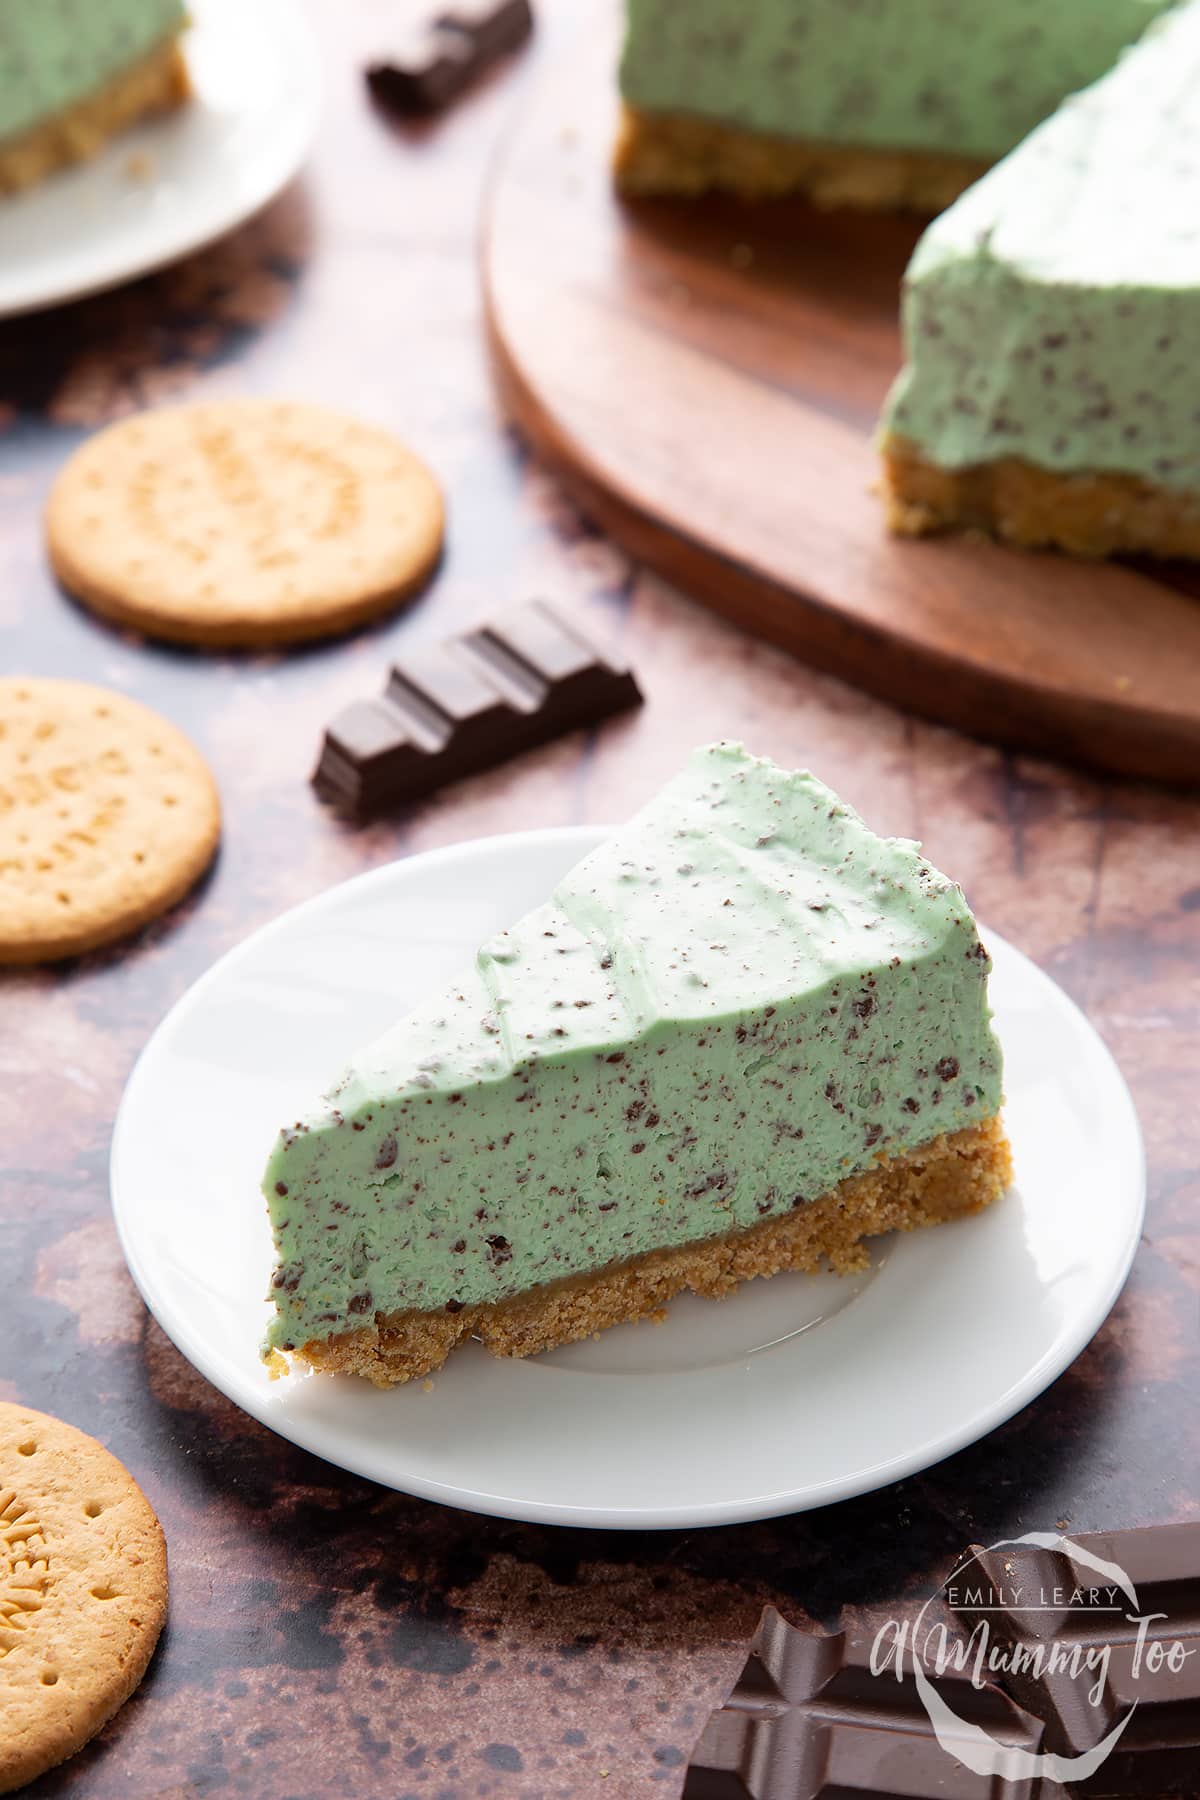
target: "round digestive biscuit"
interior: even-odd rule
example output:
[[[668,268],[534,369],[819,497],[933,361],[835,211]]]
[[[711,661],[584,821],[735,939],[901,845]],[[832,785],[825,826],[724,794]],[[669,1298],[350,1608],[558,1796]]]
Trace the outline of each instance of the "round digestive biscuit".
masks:
[[[0,678],[0,964],[36,962],[80,954],[135,930],[179,901],[211,862],[218,842],[221,810],[209,768],[186,737],[159,715],[120,694],[79,682],[31,678]]]
[[[0,1402],[0,1794],[10,1793],[81,1749],[128,1699],[145,1672],[164,1621],[167,1601],[167,1552],[158,1519],[132,1476],[102,1445],[69,1425],[28,1408]]]
[[[424,582],[439,556],[444,531],[441,490],[424,464],[388,433],[316,406],[246,398],[176,407],[136,415],[98,432],[67,461],[52,490],[46,516],[51,563],[64,586],[98,614],[156,637],[215,647],[280,645],[334,634],[388,612]]]

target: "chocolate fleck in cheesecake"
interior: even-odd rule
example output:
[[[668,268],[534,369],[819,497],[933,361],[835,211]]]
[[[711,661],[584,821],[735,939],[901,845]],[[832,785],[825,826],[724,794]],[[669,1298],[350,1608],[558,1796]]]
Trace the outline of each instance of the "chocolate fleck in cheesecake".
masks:
[[[693,193],[720,187],[751,195],[803,192],[823,205],[906,206],[935,213],[1015,145],[1069,93],[1098,78],[1171,0],[855,0],[628,0],[628,29],[620,72],[625,111],[616,162],[617,182],[628,193]]]
[[[179,39],[188,21],[181,0],[0,0],[0,195],[28,187],[60,167],[90,157],[115,134],[146,116],[176,108],[188,97],[189,85]]]
[[[971,1214],[998,1197],[1009,1179],[1009,1154],[1000,1121],[1001,1060],[986,999],[989,962],[960,889],[929,866],[914,843],[877,837],[820,782],[723,743],[700,751],[654,801],[567,875],[544,905],[485,945],[462,977],[357,1056],[322,1101],[281,1133],[263,1179],[278,1254],[267,1352],[390,1385],[434,1370],[460,1341],[476,1335],[497,1355],[523,1356],[649,1315],[685,1288],[714,1297],[779,1270],[861,1266],[867,1237]]]
[[[906,276],[904,311],[906,363],[885,411],[883,444],[893,528],[911,535],[947,527],[980,527],[1021,546],[1055,545],[1077,554],[1141,553],[1200,557],[1200,50],[1200,5],[1193,0],[1159,22],[1104,79],[1070,100],[925,232]]]

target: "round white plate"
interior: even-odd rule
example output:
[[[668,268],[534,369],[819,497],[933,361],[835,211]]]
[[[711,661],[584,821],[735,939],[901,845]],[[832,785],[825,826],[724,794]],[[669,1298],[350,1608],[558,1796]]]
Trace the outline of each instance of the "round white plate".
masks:
[[[299,0],[189,0],[192,23],[183,44],[195,92],[180,110],[119,135],[92,161],[57,174],[14,198],[0,200],[0,317],[62,303],[128,280],[196,250],[239,225],[273,198],[298,170],[311,144],[319,114],[321,84],[317,46]]]
[[[791,1274],[748,1284],[727,1301],[677,1300],[665,1325],[635,1324],[525,1362],[493,1359],[474,1342],[455,1353],[427,1391],[419,1384],[381,1392],[354,1378],[304,1375],[271,1382],[258,1359],[273,1252],[258,1182],[277,1127],[328,1085],[347,1056],[468,961],[478,943],[543,900],[563,873],[605,835],[587,827],[490,838],[417,857],[361,876],[288,912],[224,958],[178,1003],[149,1043],[131,1077],[115,1124],[111,1180],[118,1228],[130,1268],[152,1312],[186,1357],[230,1398],[283,1436],[352,1471],[408,1492],[480,1512],[566,1524],[632,1528],[710,1525],[806,1509],[876,1488],[932,1464],[992,1429],[1037,1395],[1076,1357],[1104,1319],[1124,1281],[1139,1237],[1145,1174],[1137,1118],[1120,1074],[1091,1026],[1051,980],[1015,949],[987,933],[996,964],[990,988],[1006,1059],[1007,1118],[1016,1158],[1017,1187],[982,1215],[883,1243],[869,1273],[852,1281]]]

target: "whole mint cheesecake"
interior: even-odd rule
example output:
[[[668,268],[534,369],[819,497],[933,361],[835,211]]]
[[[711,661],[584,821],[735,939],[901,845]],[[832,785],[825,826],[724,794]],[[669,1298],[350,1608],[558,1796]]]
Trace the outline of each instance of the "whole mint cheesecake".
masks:
[[[907,0],[630,0],[619,80],[626,111],[617,157],[617,181],[627,192],[697,192],[717,186],[755,195],[800,190],[827,204],[906,205],[936,212],[1024,136],[1067,95],[1097,78],[1172,0]]]
[[[322,1100],[281,1132],[263,1180],[278,1256],[267,1350],[386,1385],[428,1373],[462,1340],[476,1335],[496,1354],[522,1356],[651,1314],[682,1290],[721,1296],[755,1275],[862,1264],[864,1238],[969,1214],[998,1197],[1010,1175],[1000,1118],[1001,1061],[987,1002],[988,959],[960,889],[930,867],[914,843],[877,837],[820,782],[723,743],[700,751],[654,801],[566,876],[544,905],[485,945],[460,978],[355,1057]]]
[[[0,195],[25,188],[60,167],[90,157],[116,133],[151,114],[171,110],[188,98],[189,84],[179,42],[188,20],[180,0],[0,0]]]
[[[1200,556],[1200,144],[1200,4],[1192,0],[1158,23],[1103,80],[1071,99],[929,228],[919,243],[906,276],[904,303],[906,363],[887,404],[883,425],[892,525],[909,534],[956,526],[981,527],[1022,545],[1052,544],[1084,555],[1136,550],[1168,556]]]

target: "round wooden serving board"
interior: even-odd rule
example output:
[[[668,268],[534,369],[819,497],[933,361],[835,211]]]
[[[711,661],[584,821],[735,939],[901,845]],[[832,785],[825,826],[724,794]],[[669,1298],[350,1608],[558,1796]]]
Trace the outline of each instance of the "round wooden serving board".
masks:
[[[813,663],[926,716],[1023,748],[1056,753],[1123,773],[1181,782],[1200,779],[1200,570],[1178,565],[1096,564],[1012,551],[976,539],[894,540],[883,527],[873,423],[899,361],[898,286],[920,224],[900,217],[820,213],[794,201],[617,201],[609,165],[616,126],[616,9],[604,14],[581,33],[534,97],[493,173],[482,256],[489,326],[502,394],[517,424],[590,514],[641,559],[718,611]]]

